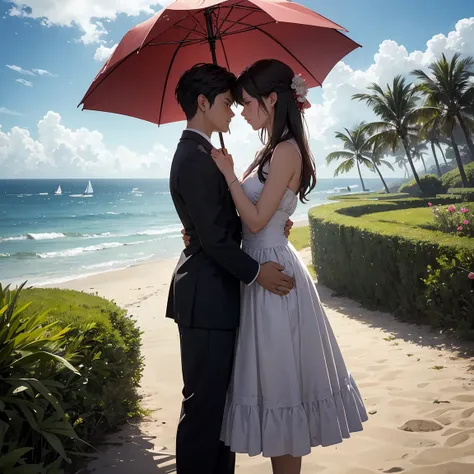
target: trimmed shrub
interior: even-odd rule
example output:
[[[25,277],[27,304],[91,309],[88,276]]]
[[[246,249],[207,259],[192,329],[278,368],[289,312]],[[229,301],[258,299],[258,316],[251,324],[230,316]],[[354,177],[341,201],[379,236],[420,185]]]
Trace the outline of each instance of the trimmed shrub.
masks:
[[[422,323],[428,323],[435,327],[449,328],[457,331],[467,338],[474,338],[474,313],[470,309],[474,304],[474,294],[471,281],[467,276],[469,271],[474,271],[474,240],[397,222],[386,222],[365,220],[363,215],[376,212],[427,206],[429,201],[447,203],[448,199],[413,199],[388,202],[352,203],[348,201],[310,209],[309,214],[313,263],[319,281],[339,293],[359,301],[367,307],[391,312],[401,319]],[[454,263],[449,271],[442,269],[440,261],[443,257]],[[428,283],[429,277],[436,274],[436,281]]]
[[[143,367],[143,361],[140,352],[140,331],[123,310],[111,302],[93,295],[73,291],[52,289],[4,290],[0,289],[0,387],[0,472],[36,472],[59,473],[63,463],[88,449],[90,442],[95,443],[107,430],[115,428],[140,412],[137,390]],[[11,459],[8,466],[1,465],[4,459]]]
[[[418,185],[414,179],[409,182],[402,185],[399,189],[399,193],[407,193],[413,197],[418,197],[425,196],[429,197],[444,193],[446,189],[439,178],[436,175],[430,174],[419,177],[423,191],[421,191]]]
[[[461,200],[469,202],[474,202],[474,187],[472,188],[452,188],[448,189],[448,194],[451,194],[459,196]]]
[[[339,196],[337,195],[332,195],[327,197],[328,200],[338,201],[343,200],[386,200],[403,199],[411,196],[407,193],[392,193],[388,194],[384,193],[359,193],[355,194],[344,194]]]
[[[463,186],[458,168],[456,168],[443,175],[441,179],[443,185],[446,189],[453,188],[462,188]],[[464,165],[464,169],[466,174],[469,186],[474,187],[474,162]]]

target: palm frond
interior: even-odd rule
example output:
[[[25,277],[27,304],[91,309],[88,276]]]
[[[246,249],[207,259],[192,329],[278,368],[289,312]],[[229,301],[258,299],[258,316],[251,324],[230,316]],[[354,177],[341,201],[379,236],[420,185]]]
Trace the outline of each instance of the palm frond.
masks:
[[[326,160],[328,164],[336,160],[344,159],[345,160],[354,160],[355,158],[355,153],[341,150],[340,151],[336,151],[331,153],[327,155]]]

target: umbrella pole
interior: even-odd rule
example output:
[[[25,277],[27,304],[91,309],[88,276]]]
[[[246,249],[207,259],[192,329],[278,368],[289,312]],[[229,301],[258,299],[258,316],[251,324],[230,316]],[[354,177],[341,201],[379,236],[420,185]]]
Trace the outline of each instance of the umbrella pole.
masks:
[[[207,8],[204,13],[206,19],[207,33],[207,37],[210,48],[213,64],[218,65],[216,54],[216,38],[213,27],[212,20],[212,14],[213,8]],[[220,143],[222,148],[225,148],[222,132],[218,132]]]

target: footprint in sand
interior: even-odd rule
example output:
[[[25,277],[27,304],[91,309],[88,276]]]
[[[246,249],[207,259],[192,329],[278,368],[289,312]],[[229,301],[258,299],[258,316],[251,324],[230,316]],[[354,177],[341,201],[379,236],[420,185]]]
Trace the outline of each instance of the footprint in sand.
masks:
[[[430,432],[442,430],[444,427],[440,424],[435,421],[429,420],[409,420],[403,425],[398,429],[405,431],[412,432]]]
[[[455,400],[463,402],[474,402],[474,395],[462,394],[454,397],[452,398]]]
[[[465,418],[469,418],[473,415],[474,411],[474,407],[466,409],[462,412],[461,417],[465,419]]]
[[[430,384],[428,383],[421,383],[416,386],[419,388],[424,388]]]
[[[451,436],[446,440],[445,445],[447,447],[453,447],[465,442],[466,441],[470,438],[469,434],[465,432],[461,432]]]
[[[474,420],[470,420],[466,419],[467,420],[461,420],[458,425],[459,426],[463,428],[474,428]]]

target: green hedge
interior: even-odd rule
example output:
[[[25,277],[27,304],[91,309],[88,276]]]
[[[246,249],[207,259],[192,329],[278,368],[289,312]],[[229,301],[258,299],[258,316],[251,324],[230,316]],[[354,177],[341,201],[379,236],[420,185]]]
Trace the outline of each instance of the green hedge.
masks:
[[[448,189],[448,194],[451,194],[459,196],[463,201],[474,202],[474,187],[472,188],[452,188]]]
[[[329,200],[337,201],[344,200],[386,200],[403,199],[411,196],[407,193],[355,193],[353,194],[331,195],[326,198]]]
[[[140,353],[140,332],[135,323],[124,311],[112,302],[92,295],[73,291],[52,289],[25,289],[21,291],[2,290],[0,285],[0,328],[0,472],[7,474],[19,472],[41,472],[52,474],[88,449],[108,431],[127,421],[131,417],[141,413],[137,391],[143,368],[143,360]],[[28,464],[28,471],[21,470],[23,464]],[[9,325],[9,333],[3,330]]]
[[[469,271],[474,271],[474,239],[462,238],[419,227],[392,222],[370,221],[364,215],[377,212],[426,206],[430,201],[434,204],[445,204],[459,201],[455,198],[448,198],[399,200],[391,202],[363,202],[357,203],[345,202],[312,208],[309,213],[313,264],[320,282],[341,294],[360,301],[368,308],[393,312],[401,319],[431,324],[435,327],[450,328],[469,338],[474,337],[474,294],[471,281],[467,277]]]
[[[399,189],[399,193],[406,193],[413,197],[430,196],[435,196],[439,194],[444,193],[446,189],[442,182],[437,176],[432,174],[428,174],[420,177],[421,187],[422,185],[422,191],[415,180],[413,179],[407,183],[403,184]]]
[[[462,188],[463,186],[458,168],[455,168],[442,176],[441,180],[446,189],[453,188]],[[464,165],[464,169],[468,180],[469,186],[474,186],[474,162]]]

